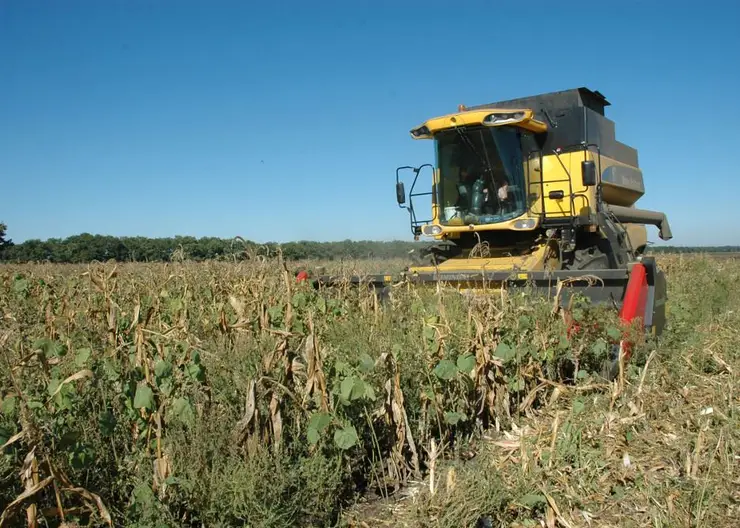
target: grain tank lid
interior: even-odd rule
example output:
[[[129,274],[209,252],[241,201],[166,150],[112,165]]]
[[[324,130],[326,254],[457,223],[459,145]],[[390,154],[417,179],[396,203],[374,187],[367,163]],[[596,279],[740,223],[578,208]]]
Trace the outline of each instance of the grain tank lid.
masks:
[[[466,108],[469,110],[476,110],[488,108],[531,108],[537,115],[543,110],[550,112],[561,109],[577,107],[585,107],[605,116],[604,108],[610,105],[604,95],[597,91],[593,91],[585,87],[578,88],[501,101]]]

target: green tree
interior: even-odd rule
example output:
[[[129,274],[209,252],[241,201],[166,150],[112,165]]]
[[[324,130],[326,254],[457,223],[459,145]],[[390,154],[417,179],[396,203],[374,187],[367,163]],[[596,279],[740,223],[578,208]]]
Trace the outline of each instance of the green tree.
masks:
[[[4,223],[0,222],[0,259],[7,248],[13,245],[12,239],[6,239],[7,225]]]

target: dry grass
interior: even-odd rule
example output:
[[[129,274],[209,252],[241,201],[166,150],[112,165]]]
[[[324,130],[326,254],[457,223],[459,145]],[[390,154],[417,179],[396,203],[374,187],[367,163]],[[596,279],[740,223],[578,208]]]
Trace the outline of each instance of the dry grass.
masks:
[[[616,382],[606,390],[559,386],[545,407],[514,423],[509,430],[488,433],[478,444],[474,459],[438,462],[434,484],[426,480],[406,497],[391,504],[361,505],[351,523],[370,526],[597,526],[601,527],[648,526],[662,527],[733,526],[740,525],[740,480],[738,446],[740,431],[738,382],[740,333],[740,264],[726,260],[712,261],[696,256],[661,257],[662,266],[669,271],[671,323],[661,343],[629,369],[623,384]]]
[[[620,379],[611,386],[597,375],[612,314],[586,311],[606,328],[572,340],[564,339],[565,325],[546,302],[500,296],[471,303],[455,295],[396,287],[386,307],[366,292],[350,290],[316,292],[294,283],[292,273],[279,262],[134,264],[7,266],[0,268],[0,447],[0,510],[19,524],[59,526],[76,522],[120,526],[328,526],[734,526],[740,518],[737,468],[740,305],[740,265],[732,259],[713,260],[698,256],[660,256],[669,278],[670,326],[658,346],[641,348]],[[326,273],[397,271],[403,263],[336,262],[325,265]],[[566,366],[576,364],[582,375],[573,381]]]

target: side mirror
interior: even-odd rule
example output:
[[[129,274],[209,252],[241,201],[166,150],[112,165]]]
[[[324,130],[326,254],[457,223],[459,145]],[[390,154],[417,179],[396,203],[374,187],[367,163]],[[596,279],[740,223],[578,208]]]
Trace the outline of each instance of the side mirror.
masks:
[[[403,182],[397,182],[396,187],[396,192],[398,204],[401,205],[405,203],[405,190]]]
[[[596,166],[594,161],[590,160],[584,160],[581,165],[582,167],[582,180],[584,186],[588,187],[596,185]]]

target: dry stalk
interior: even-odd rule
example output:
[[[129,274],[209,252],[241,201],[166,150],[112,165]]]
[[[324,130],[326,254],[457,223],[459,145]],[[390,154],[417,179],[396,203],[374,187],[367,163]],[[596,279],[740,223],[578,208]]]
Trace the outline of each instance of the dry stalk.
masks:
[[[646,376],[647,371],[650,364],[656,353],[653,349],[647,359],[641,375],[639,384],[637,389],[637,393],[639,396],[642,392],[644,383]]]
[[[307,378],[303,401],[306,402],[309,397],[318,394],[322,411],[328,411],[328,402],[326,382],[323,367],[320,350],[316,336],[313,317],[309,311],[308,322],[309,334],[306,339],[304,351],[306,366],[306,374]]]
[[[284,260],[281,252],[279,252],[279,261],[282,268],[286,291],[286,302],[285,327],[286,331],[291,331],[293,315],[292,298],[292,282],[290,277],[290,273]]]
[[[429,490],[432,497],[436,494],[436,462],[438,457],[440,453],[435,439],[432,437],[430,444],[430,448],[427,452],[429,461]]]
[[[555,457],[555,451],[557,442],[557,438],[559,427],[560,417],[563,411],[556,411],[555,417],[552,428],[551,440],[550,445],[550,457],[548,463],[548,468],[551,468]]]

